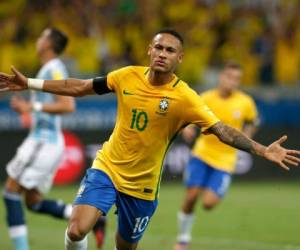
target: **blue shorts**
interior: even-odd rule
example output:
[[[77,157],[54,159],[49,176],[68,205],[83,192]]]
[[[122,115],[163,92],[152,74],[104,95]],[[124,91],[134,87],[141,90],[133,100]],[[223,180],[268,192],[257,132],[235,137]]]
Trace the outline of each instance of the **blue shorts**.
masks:
[[[149,222],[157,207],[157,200],[151,201],[136,198],[125,194],[118,191],[109,177],[101,170],[90,168],[87,171],[85,176],[82,181],[73,205],[90,205],[97,208],[105,215],[109,212],[110,208],[115,204],[117,208],[118,220],[118,231],[122,238],[128,242],[134,243],[140,240]]]
[[[198,158],[192,156],[190,159],[185,171],[185,183],[187,187],[197,187],[207,189],[209,189],[215,193],[218,197],[222,198],[225,194],[229,187],[231,182],[231,174],[227,172],[214,168],[204,162]]]

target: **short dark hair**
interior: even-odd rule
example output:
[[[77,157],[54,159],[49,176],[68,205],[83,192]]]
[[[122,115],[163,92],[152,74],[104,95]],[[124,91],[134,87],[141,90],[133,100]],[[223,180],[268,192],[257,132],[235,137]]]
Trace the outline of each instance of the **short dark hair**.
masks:
[[[243,68],[242,68],[241,64],[238,63],[234,61],[228,61],[224,63],[222,69],[222,70],[233,69],[242,71]]]
[[[49,37],[51,41],[54,52],[59,55],[60,54],[63,52],[68,43],[68,38],[65,33],[55,28],[49,28],[50,32]]]
[[[169,34],[173,36],[179,40],[182,46],[184,45],[184,40],[181,34],[176,31],[175,29],[171,28],[165,28],[163,29],[162,29],[155,33],[155,36],[159,34]]]

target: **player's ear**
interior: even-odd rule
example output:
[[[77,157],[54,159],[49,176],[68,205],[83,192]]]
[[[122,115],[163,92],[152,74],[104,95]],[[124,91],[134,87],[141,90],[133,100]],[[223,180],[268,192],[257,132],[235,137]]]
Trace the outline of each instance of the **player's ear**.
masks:
[[[151,55],[150,54],[152,48],[152,45],[150,43],[149,45],[147,55]]]
[[[181,54],[178,55],[178,63],[182,63],[184,55],[184,52],[183,51],[179,53]]]

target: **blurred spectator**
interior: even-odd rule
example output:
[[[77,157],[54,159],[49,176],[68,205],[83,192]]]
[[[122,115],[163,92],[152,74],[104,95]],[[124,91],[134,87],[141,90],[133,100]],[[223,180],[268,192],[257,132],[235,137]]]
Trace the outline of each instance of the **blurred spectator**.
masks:
[[[22,0],[0,1],[0,70],[7,71],[12,63],[30,75],[35,73],[39,66],[34,54],[33,41],[46,26],[56,26],[63,30],[70,36],[72,41],[66,54],[67,62],[71,64],[74,71],[87,76],[108,72],[113,69],[128,64],[147,64],[147,56],[144,50],[148,38],[157,30],[167,26],[175,28],[184,35],[186,41],[185,56],[186,63],[178,69],[184,80],[188,81],[192,84],[204,84],[205,73],[218,66],[229,59],[242,63],[245,73],[243,84],[247,86],[254,86],[258,84],[276,84],[293,85],[299,82],[300,56],[300,5],[298,0],[275,0],[271,2],[266,0],[242,0],[238,1],[222,0],[91,0],[34,0],[30,1]]]
[[[294,84],[299,81],[300,63],[300,24],[300,20],[299,16],[300,6],[295,3],[296,2],[291,1],[287,6],[283,4],[280,7],[279,5],[276,13],[276,17],[274,25],[274,33],[276,37],[274,56],[274,60],[275,72],[276,81],[281,84],[290,85]],[[284,8],[285,6],[289,11]]]
[[[261,83],[266,85],[273,84],[274,82],[274,67],[273,63],[274,59],[274,38],[271,30],[270,27],[265,27],[265,29],[261,35],[257,37],[253,45],[253,53],[258,57],[259,63],[258,61],[259,69],[259,79]]]

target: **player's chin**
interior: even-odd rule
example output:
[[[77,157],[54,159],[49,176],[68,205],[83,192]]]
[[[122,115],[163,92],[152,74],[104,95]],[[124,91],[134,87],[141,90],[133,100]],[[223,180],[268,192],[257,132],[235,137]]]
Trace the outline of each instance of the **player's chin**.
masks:
[[[164,73],[171,71],[169,70],[170,69],[164,66],[155,65],[154,67],[153,65],[153,70],[157,72]]]

